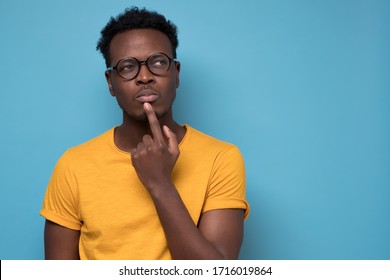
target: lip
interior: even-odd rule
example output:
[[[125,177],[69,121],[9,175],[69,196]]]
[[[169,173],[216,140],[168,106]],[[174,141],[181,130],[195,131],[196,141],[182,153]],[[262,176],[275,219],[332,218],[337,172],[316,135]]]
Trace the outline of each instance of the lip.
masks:
[[[158,93],[156,91],[149,89],[142,89],[137,95],[135,99],[140,102],[144,103],[146,102],[150,103],[156,101],[159,97]]]

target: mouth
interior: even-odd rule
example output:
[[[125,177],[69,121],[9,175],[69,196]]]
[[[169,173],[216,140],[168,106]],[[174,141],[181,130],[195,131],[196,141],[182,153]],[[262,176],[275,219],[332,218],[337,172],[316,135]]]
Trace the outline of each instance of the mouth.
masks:
[[[158,93],[156,91],[149,89],[142,89],[137,95],[135,99],[140,102],[143,103],[147,102],[150,103],[155,102],[159,97]]]

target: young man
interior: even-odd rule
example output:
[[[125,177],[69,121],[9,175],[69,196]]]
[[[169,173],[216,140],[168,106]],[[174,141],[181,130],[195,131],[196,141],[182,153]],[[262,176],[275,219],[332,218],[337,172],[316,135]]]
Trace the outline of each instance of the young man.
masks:
[[[237,259],[243,237],[243,222],[250,210],[245,199],[245,177],[244,164],[239,150],[234,146],[206,135],[187,125],[181,126],[173,118],[172,107],[179,84],[180,63],[175,59],[178,44],[176,27],[162,15],[142,9],[132,8],[110,20],[102,32],[97,48],[104,56],[107,67],[105,74],[109,90],[123,110],[123,121],[121,125],[111,129],[100,136],[65,152],[58,162],[48,186],[41,213],[46,218],[45,231],[45,259]]]

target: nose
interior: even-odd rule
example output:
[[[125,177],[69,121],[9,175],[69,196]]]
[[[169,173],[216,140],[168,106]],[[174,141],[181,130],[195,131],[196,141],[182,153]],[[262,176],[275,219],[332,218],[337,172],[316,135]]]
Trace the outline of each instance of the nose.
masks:
[[[147,84],[152,83],[155,81],[155,77],[154,76],[150,71],[147,66],[145,62],[141,62],[143,63],[140,63],[140,69],[138,74],[136,77],[136,83],[139,84]]]

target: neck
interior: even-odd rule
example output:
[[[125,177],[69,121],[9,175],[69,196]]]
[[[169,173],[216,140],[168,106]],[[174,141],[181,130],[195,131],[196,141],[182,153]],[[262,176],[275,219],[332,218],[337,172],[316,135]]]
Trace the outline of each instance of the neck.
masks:
[[[121,150],[129,153],[132,149],[137,147],[138,143],[143,142],[143,136],[147,134],[153,136],[150,127],[148,120],[137,120],[128,116],[124,111],[123,116],[123,121],[121,125],[115,129],[114,136],[114,141],[116,146]],[[185,134],[185,128],[181,126],[175,122],[172,116],[172,112],[171,110],[159,119],[161,130],[164,124],[169,127],[176,135],[179,143],[183,138]],[[164,133],[162,132],[164,136],[165,137]]]

